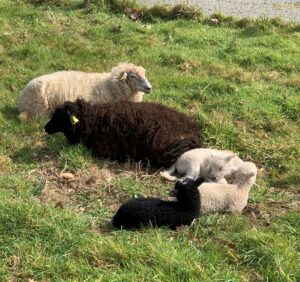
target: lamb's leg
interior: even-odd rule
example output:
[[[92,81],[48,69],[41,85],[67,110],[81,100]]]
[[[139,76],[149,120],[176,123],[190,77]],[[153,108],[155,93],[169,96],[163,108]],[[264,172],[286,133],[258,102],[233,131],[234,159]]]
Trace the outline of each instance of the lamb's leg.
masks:
[[[225,178],[222,178],[218,180],[217,183],[223,184],[227,184],[227,182]]]
[[[22,121],[26,121],[31,119],[30,114],[29,113],[24,111],[25,112],[21,112],[19,115],[19,119]]]
[[[200,165],[195,167],[190,167],[187,171],[185,177],[192,179],[197,179],[200,175]]]
[[[176,181],[178,178],[175,176],[170,175],[175,172],[176,168],[175,164],[173,164],[170,168],[161,172],[160,173],[161,177],[162,177],[168,180],[172,181]]]

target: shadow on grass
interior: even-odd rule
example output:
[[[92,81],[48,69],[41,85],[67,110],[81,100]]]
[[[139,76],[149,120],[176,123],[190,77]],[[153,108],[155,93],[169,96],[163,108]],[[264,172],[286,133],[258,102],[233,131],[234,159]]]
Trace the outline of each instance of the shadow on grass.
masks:
[[[12,120],[18,122],[20,122],[18,115],[19,114],[18,110],[16,106],[15,107],[8,105],[6,105],[2,107],[0,111],[1,111],[2,114],[6,120]]]
[[[121,230],[117,228],[112,224],[112,220],[114,213],[111,217],[111,221],[110,219],[109,221],[99,225],[97,228],[97,231],[102,234],[108,234],[114,232],[119,231]]]
[[[177,231],[181,229],[179,228],[191,228],[187,226],[183,227],[178,227],[178,229],[173,230],[170,228],[166,226],[160,226],[160,227],[152,225],[151,223],[147,225],[142,225],[138,228],[134,227],[135,228],[127,228],[129,229],[119,228],[115,227],[112,223],[112,220],[115,214],[114,212],[111,217],[111,220],[103,224],[100,224],[98,228],[99,233],[104,234],[114,233],[116,234],[120,232],[135,233],[145,233],[145,231],[150,230],[156,229],[157,230],[164,229],[171,232],[179,232]]]
[[[42,162],[50,162],[48,161],[59,162],[60,151],[63,150],[63,147],[68,144],[66,140],[64,140],[63,136],[58,136],[54,138],[52,137],[46,136],[41,139],[41,144],[37,146],[31,145],[26,145],[10,156],[15,163],[24,164],[30,164]]]
[[[59,152],[55,150],[54,150],[50,147],[33,148],[30,146],[25,146],[11,156],[13,162],[21,164],[30,164],[42,162],[54,161],[58,161]]]
[[[300,175],[290,175],[283,179],[276,179],[270,180],[270,184],[273,188],[274,187],[282,189],[290,189],[290,187],[298,187],[294,189],[296,192],[297,190],[299,194],[298,188],[300,181]],[[291,188],[292,189],[293,191],[293,188]]]

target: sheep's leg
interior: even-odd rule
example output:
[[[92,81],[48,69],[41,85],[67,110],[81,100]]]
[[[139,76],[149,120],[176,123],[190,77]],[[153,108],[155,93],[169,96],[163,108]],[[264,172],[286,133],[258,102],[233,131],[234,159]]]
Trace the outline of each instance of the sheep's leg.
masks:
[[[223,184],[227,184],[227,182],[225,178],[222,178],[218,180],[217,183]]]
[[[185,177],[192,179],[197,179],[199,177],[200,173],[200,166],[196,166],[198,167],[192,167],[187,170]]]
[[[176,168],[175,164],[173,164],[170,168],[161,172],[160,173],[161,176],[166,179],[172,181],[176,181],[178,178],[175,176],[170,175],[175,172]]]
[[[117,158],[118,162],[130,162],[130,156],[127,154],[118,154]]]
[[[116,152],[114,156],[112,157],[118,160],[118,162],[129,162],[134,161],[127,152],[127,151],[124,147],[123,143],[119,140],[119,141],[114,151]]]
[[[31,119],[31,117],[29,113],[25,111],[21,112],[19,115],[19,119],[22,121],[26,121]]]

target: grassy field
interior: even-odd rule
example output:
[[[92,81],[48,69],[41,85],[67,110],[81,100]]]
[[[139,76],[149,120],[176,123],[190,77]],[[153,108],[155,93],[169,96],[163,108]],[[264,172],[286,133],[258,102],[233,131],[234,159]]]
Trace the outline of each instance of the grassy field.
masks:
[[[36,6],[20,1],[1,0],[0,5],[0,267],[0,281],[300,281],[300,194],[299,190],[300,176],[300,29],[287,26],[277,26],[266,21],[248,24],[243,27],[227,24],[215,26],[190,20],[179,19],[170,21],[154,19],[150,22],[132,21],[121,14],[117,15],[96,7],[85,9],[77,5],[76,1],[62,7],[42,5]],[[142,195],[168,197],[173,184],[162,182],[157,175],[158,168],[142,169],[136,164],[121,164],[93,159],[83,146],[69,146],[63,135],[47,136],[42,132],[46,119],[22,124],[18,119],[17,105],[19,93],[29,80],[42,74],[64,69],[73,69],[87,71],[106,71],[121,61],[128,61],[144,66],[155,90],[145,100],[160,102],[187,113],[203,125],[206,146],[237,151],[243,159],[254,161],[259,168],[258,185],[252,188],[247,210],[241,215],[227,214],[202,216],[191,228],[181,228],[174,232],[164,229],[145,228],[139,232],[114,230],[110,224],[110,219],[120,204],[130,198]],[[74,174],[74,179],[69,180],[59,177],[63,171]]]

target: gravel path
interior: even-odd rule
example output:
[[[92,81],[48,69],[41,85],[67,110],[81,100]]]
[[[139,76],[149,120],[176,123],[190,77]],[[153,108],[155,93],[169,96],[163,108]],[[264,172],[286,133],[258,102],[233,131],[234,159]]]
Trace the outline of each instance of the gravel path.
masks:
[[[216,12],[221,12],[226,15],[230,15],[238,17],[279,17],[285,20],[289,21],[300,22],[300,0],[190,0],[189,3],[202,8],[204,14],[209,15]],[[137,0],[140,2],[146,4],[153,4],[157,3],[164,4],[176,4],[181,3],[184,1],[176,0]]]

